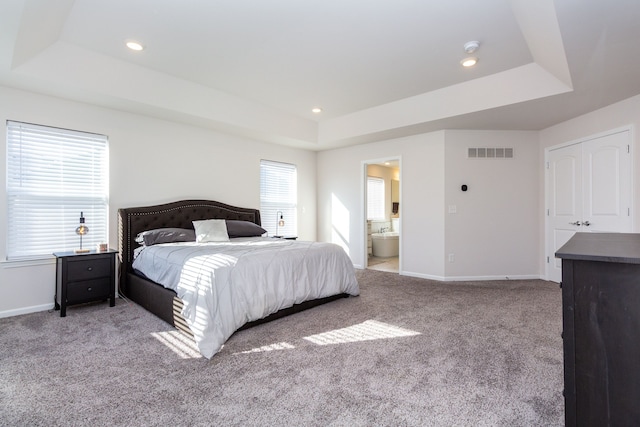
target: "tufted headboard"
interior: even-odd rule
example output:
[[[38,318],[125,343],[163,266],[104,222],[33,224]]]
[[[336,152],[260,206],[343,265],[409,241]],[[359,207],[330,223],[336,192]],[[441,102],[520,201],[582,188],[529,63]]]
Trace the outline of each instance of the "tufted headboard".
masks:
[[[215,219],[224,219],[249,221],[261,226],[260,212],[258,209],[237,207],[214,201],[202,200],[184,200],[164,204],[149,206],[118,209],[119,258],[120,262],[120,286],[121,290],[126,290],[126,280],[128,273],[132,272],[131,265],[133,258],[133,251],[139,246],[135,241],[137,234],[143,231],[160,228],[193,228],[192,220]]]

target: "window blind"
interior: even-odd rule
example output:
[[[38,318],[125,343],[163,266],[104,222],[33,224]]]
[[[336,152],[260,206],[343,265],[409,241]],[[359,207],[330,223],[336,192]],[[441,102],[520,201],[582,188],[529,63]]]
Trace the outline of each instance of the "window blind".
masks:
[[[261,160],[260,165],[260,204],[262,227],[267,230],[270,236],[278,235],[285,236],[297,236],[297,171],[295,165],[265,160]],[[277,226],[280,214],[277,212],[281,212],[286,225],[282,226]]]
[[[383,179],[375,177],[367,177],[367,220],[378,220],[385,219],[385,187]]]
[[[79,223],[80,213],[83,212],[90,233],[83,236],[82,247],[94,249],[97,244],[108,241],[108,141],[107,136],[12,121],[7,121],[7,184],[8,210],[7,259],[13,260],[46,257],[57,251],[65,251],[80,248],[80,237],[74,232]]]

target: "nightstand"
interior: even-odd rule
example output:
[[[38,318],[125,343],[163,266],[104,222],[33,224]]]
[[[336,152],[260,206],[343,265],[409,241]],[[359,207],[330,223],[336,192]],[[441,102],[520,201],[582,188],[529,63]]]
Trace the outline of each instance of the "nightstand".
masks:
[[[115,306],[115,256],[118,251],[112,250],[99,252],[93,251],[87,253],[63,252],[53,253],[56,258],[56,293],[54,301],[56,310],[60,310],[60,316],[65,318],[67,306],[77,304],[110,299],[110,307]]]

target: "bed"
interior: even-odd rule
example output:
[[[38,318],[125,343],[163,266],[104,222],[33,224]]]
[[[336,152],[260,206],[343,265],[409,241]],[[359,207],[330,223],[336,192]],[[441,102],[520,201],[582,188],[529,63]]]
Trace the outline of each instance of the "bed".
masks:
[[[347,255],[339,246],[327,243],[307,242],[261,237],[231,237],[228,242],[166,242],[153,246],[142,244],[141,234],[150,230],[180,229],[193,230],[194,224],[226,222],[229,227],[232,223],[261,226],[260,210],[237,207],[214,201],[202,200],[184,200],[158,205],[118,209],[120,275],[119,280],[119,292],[185,333],[193,336],[203,356],[211,358],[235,331],[313,307],[339,298],[358,295],[359,291],[353,266]],[[165,251],[170,264],[179,258],[191,264],[188,271],[193,271],[196,261],[199,278],[197,284],[190,283],[185,267],[183,273],[164,273],[164,264],[155,264],[144,275],[133,263],[140,265],[143,258],[151,258],[155,263]],[[196,300],[203,300],[204,293],[215,300],[204,303],[209,317],[203,327],[202,309],[195,306]],[[315,259],[315,252],[329,254],[327,258]],[[216,316],[228,315],[221,312],[231,312],[231,319]],[[203,255],[198,255],[195,250],[209,251]],[[194,287],[198,288],[195,292],[185,291]],[[168,280],[177,283],[157,283]],[[210,285],[214,290],[203,288]],[[221,292],[216,286],[225,288]],[[270,279],[275,274],[278,279]],[[213,264],[210,270],[203,274]]]

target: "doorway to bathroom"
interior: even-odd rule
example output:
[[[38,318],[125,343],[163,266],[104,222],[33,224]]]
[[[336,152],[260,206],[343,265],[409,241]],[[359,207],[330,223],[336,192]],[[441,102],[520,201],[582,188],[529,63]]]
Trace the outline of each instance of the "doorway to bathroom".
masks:
[[[400,157],[384,159],[364,162],[364,210],[365,246],[366,250],[365,259],[366,268],[375,270],[399,273],[401,256],[401,232]]]

